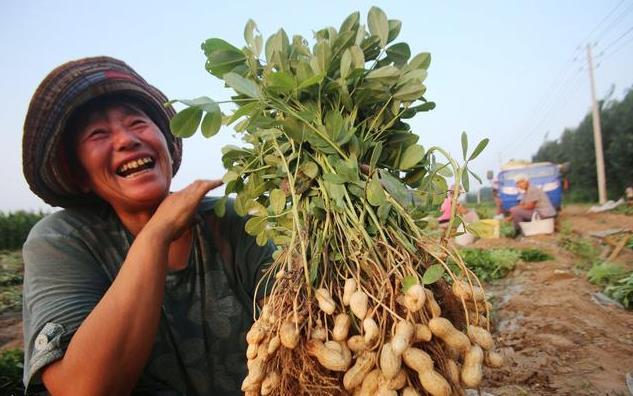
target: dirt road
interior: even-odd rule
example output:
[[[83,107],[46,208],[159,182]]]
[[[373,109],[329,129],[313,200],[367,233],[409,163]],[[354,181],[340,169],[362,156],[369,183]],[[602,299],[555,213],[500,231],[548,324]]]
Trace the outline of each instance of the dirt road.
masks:
[[[584,272],[577,268],[577,257],[559,247],[556,236],[540,236],[510,241],[506,239],[478,241],[473,247],[514,247],[519,248],[536,247],[549,252],[555,259],[539,263],[521,263],[509,276],[490,285],[488,289],[494,295],[496,338],[507,360],[504,369],[487,372],[484,390],[495,395],[629,395],[624,379],[627,372],[633,372],[633,312],[612,306],[601,305],[592,299],[592,293],[598,292],[599,288],[589,283]],[[633,228],[633,217],[608,213],[587,215],[576,207],[563,212],[562,218],[576,233],[583,234],[618,227]],[[631,268],[633,264],[633,252],[624,250],[616,261]]]

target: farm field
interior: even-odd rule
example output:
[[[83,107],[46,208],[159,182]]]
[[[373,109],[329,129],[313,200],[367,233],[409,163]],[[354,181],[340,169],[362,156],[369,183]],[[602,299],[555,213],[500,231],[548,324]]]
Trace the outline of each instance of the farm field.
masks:
[[[561,234],[513,239],[508,238],[480,240],[468,247],[488,250],[498,248],[537,249],[552,255],[552,259],[539,262],[519,262],[507,276],[486,284],[488,293],[492,295],[494,332],[498,347],[507,360],[503,368],[487,372],[481,394],[505,395],[629,395],[625,380],[626,374],[633,371],[633,312],[608,303],[598,302],[594,295],[602,289],[587,280],[587,264],[585,258],[561,246]],[[0,352],[22,347],[20,287],[22,275],[20,252],[3,252],[0,258]],[[594,247],[599,254],[601,247],[590,233],[616,228],[633,228],[633,217],[618,213],[587,214],[584,206],[573,205],[565,208],[560,220],[569,236],[594,242]],[[633,251],[625,247],[618,255],[614,262],[628,269],[633,269]]]

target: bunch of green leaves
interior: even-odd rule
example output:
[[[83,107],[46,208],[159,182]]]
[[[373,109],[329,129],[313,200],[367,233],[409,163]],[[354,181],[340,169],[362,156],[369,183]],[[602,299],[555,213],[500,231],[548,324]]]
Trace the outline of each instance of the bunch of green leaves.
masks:
[[[24,394],[24,389],[22,381],[23,365],[23,351],[19,349],[10,349],[0,353],[0,394],[7,395],[19,395]]]
[[[505,277],[509,272],[513,270],[521,255],[519,251],[512,249],[477,249],[469,248],[460,250],[463,259],[467,267],[475,273],[481,281],[491,281]]]
[[[629,274],[609,285],[605,289],[605,293],[616,300],[623,304],[627,308],[633,308],[633,272],[630,272]]]
[[[570,232],[561,234],[558,242],[560,246],[577,256],[581,260],[577,263],[579,267],[588,267],[595,261],[598,256],[598,251],[591,241],[579,235]]]
[[[520,259],[525,262],[538,262],[545,261],[553,259],[551,255],[539,249],[533,248],[529,248],[527,249],[521,249],[520,254]]]
[[[587,273],[587,277],[590,282],[595,284],[606,285],[614,283],[617,280],[622,278],[626,274],[626,270],[622,267],[618,265],[609,262],[603,261],[594,262],[591,268]]]
[[[401,27],[400,21],[388,18],[380,8],[372,7],[368,14],[367,25],[362,25],[358,11],[346,18],[339,28],[328,27],[314,32],[316,43],[310,46],[304,37],[297,35],[290,38],[282,28],[264,41],[254,22],[249,19],[244,31],[245,46],[240,49],[219,38],[208,39],[202,45],[205,54],[207,72],[222,80],[235,94],[230,101],[236,106],[231,114],[222,114],[219,103],[207,97],[177,101],[189,106],[172,118],[171,129],[176,136],[189,137],[199,128],[204,136],[214,136],[222,125],[234,125],[235,130],[242,133],[246,147],[227,146],[222,151],[227,195],[236,194],[235,209],[240,214],[251,214],[245,229],[262,244],[269,240],[282,245],[292,242],[292,223],[301,220],[303,211],[322,218],[325,212],[334,211],[342,213],[359,203],[373,209],[363,217],[363,227],[372,236],[378,235],[380,226],[393,214],[395,222],[406,222],[392,212],[394,205],[410,216],[416,227],[425,227],[425,216],[444,198],[447,188],[445,177],[454,175],[467,185],[470,171],[466,168],[438,162],[433,154],[438,148],[424,149],[407,121],[418,113],[432,110],[436,105],[424,97],[426,90],[424,82],[431,59],[430,53],[423,52],[413,56],[408,43],[396,41]],[[474,160],[488,143],[486,138],[468,155],[468,138],[462,134],[463,159]],[[224,214],[226,197],[215,208],[219,215]]]

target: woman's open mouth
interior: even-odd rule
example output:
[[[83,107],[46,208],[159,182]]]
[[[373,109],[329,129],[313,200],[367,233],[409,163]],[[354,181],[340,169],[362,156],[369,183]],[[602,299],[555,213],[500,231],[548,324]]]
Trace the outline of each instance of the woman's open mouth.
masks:
[[[120,176],[126,178],[131,178],[136,176],[144,172],[153,168],[155,164],[154,159],[149,156],[126,162],[117,169],[116,173]]]

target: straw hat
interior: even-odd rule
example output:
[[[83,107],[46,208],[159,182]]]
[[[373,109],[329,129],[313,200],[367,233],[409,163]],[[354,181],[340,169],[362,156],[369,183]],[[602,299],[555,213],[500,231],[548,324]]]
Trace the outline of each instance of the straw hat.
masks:
[[[106,95],[121,95],[135,100],[162,131],[165,136],[173,162],[173,174],[175,175],[180,165],[182,153],[182,141],[171,134],[168,122],[175,113],[171,106],[165,106],[167,99],[163,93],[149,84],[129,66],[120,60],[108,57],[92,57],[69,62],[57,67],[42,81],[31,100],[25,121],[22,148],[23,172],[31,190],[48,204],[55,206],[67,207],[99,202],[96,196],[81,192],[71,176],[69,164],[66,159],[63,136],[66,131],[66,125],[70,117],[77,108],[98,97]]]

